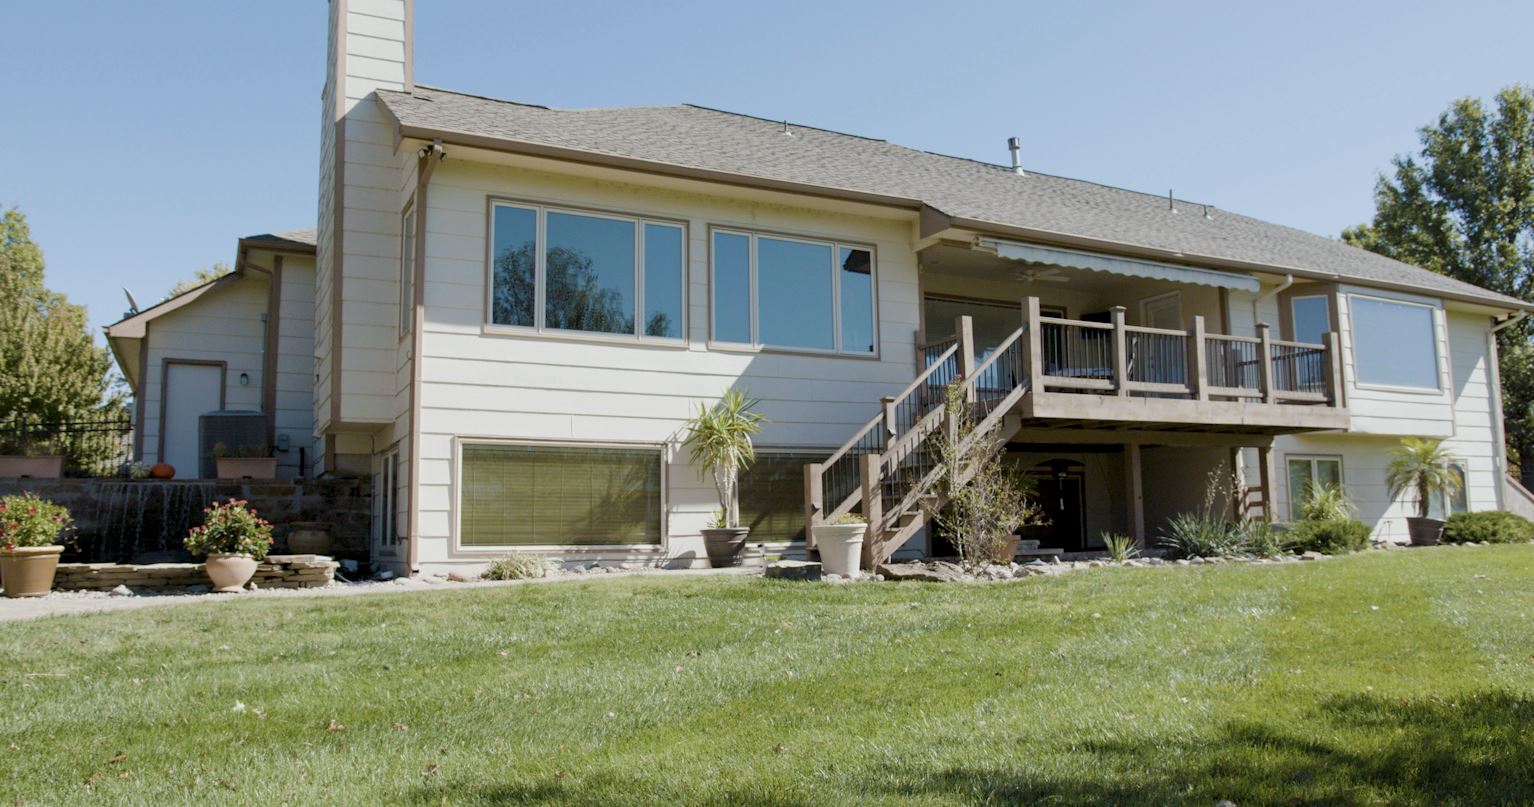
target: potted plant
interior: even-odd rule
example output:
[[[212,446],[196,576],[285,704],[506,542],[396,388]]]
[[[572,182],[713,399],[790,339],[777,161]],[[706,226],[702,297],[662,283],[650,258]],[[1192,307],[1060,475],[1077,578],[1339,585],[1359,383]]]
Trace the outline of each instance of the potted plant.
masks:
[[[267,447],[259,445],[247,445],[232,449],[221,443],[216,443],[210,455],[215,460],[217,478],[225,480],[252,479],[275,479],[277,462]]]
[[[7,597],[24,597],[43,596],[51,590],[60,555],[63,547],[58,541],[74,526],[69,511],[62,506],[29,492],[0,498],[0,582]]]
[[[19,478],[56,479],[63,477],[65,457],[57,451],[50,441],[33,439],[25,437],[7,437],[0,440],[0,477]]]
[[[867,529],[866,519],[859,514],[847,513],[829,522],[815,525],[812,530],[815,545],[818,550],[824,572],[850,578],[858,575]]]
[[[690,450],[691,461],[700,468],[698,473],[711,475],[717,491],[720,508],[710,525],[701,531],[711,566],[718,568],[738,565],[749,529],[739,526],[738,474],[754,460],[752,436],[760,430],[765,418],[751,409],[759,402],[740,390],[730,389],[712,408],[700,403],[697,415],[687,422],[685,444]]]
[[[1458,476],[1452,472],[1451,464],[1457,460],[1442,446],[1442,440],[1415,438],[1405,438],[1393,452],[1386,474],[1386,480],[1392,498],[1406,491],[1415,496],[1418,516],[1407,518],[1412,545],[1423,546],[1437,545],[1445,522],[1428,517],[1432,498],[1450,496],[1457,492],[1460,484]]]
[[[205,509],[205,524],[191,529],[184,540],[185,547],[195,555],[206,554],[205,568],[216,592],[238,593],[252,577],[259,561],[267,555],[272,543],[272,525],[258,516],[256,511],[248,508],[246,500],[230,499]]]

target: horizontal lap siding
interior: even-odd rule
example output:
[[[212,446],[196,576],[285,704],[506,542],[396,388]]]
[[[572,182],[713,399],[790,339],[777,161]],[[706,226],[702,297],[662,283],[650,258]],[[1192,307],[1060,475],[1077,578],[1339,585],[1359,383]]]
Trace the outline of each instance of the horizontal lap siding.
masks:
[[[1358,287],[1344,287],[1338,299],[1338,308],[1342,326],[1341,339],[1345,378],[1353,433],[1408,436],[1451,437],[1454,433],[1454,400],[1450,385],[1449,342],[1444,310],[1438,300],[1412,297]],[[1352,294],[1435,305],[1434,327],[1441,391],[1399,391],[1360,386],[1355,350],[1350,307]]]
[[[290,444],[289,451],[278,454],[284,475],[300,471],[299,448],[305,449],[305,460],[313,461],[315,452],[314,427],[314,377],[315,373],[314,316],[316,311],[314,262],[311,258],[289,255],[284,258],[280,291],[281,296],[277,351],[276,404],[276,428],[279,435],[287,434]]]
[[[667,444],[669,554],[702,553],[697,533],[717,504],[711,482],[702,479],[677,445],[685,418],[735,384],[749,389],[769,421],[758,438],[759,445],[835,447],[877,412],[879,396],[896,393],[913,378],[914,331],[917,326],[916,264],[909,222],[768,205],[515,169],[450,161],[439,166],[431,183],[426,234],[426,324],[422,347],[422,437],[419,492],[422,563],[451,561],[453,449],[454,437]],[[688,345],[619,344],[484,332],[487,197],[507,197],[687,221]],[[878,308],[881,354],[879,360],[708,350],[708,229],[711,224],[873,244],[877,250]]]

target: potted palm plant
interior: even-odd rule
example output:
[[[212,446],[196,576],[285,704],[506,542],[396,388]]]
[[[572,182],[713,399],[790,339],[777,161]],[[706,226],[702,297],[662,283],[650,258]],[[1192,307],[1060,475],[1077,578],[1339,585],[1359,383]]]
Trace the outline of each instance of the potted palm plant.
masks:
[[[731,389],[711,408],[700,402],[697,415],[687,422],[685,444],[690,450],[691,461],[698,466],[699,473],[711,475],[717,492],[720,508],[710,526],[701,531],[711,566],[718,568],[738,565],[749,529],[739,525],[738,481],[740,472],[754,460],[753,434],[759,431],[765,419],[752,410],[758,402],[741,390]]]
[[[28,493],[0,498],[0,582],[7,597],[33,597],[46,595],[52,588],[62,546],[59,542],[74,525],[69,511],[61,505]]]
[[[1419,546],[1437,545],[1444,525],[1443,521],[1428,518],[1432,498],[1452,495],[1458,491],[1460,483],[1458,476],[1452,472],[1451,464],[1456,460],[1442,445],[1442,440],[1415,438],[1405,438],[1400,446],[1393,451],[1386,475],[1387,484],[1392,498],[1406,491],[1416,498],[1417,516],[1407,518],[1411,544]]]
[[[204,524],[191,529],[183,542],[186,548],[195,555],[206,555],[205,569],[212,583],[214,592],[238,593],[252,577],[260,560],[266,556],[272,544],[272,525],[258,516],[256,511],[248,508],[246,500],[230,499],[206,508]]]

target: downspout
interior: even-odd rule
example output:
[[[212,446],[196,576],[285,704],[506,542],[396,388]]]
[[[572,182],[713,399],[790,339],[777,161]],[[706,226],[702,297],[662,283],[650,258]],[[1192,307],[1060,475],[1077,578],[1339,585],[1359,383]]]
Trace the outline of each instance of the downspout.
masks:
[[[1501,386],[1499,352],[1496,333],[1519,323],[1528,316],[1528,311],[1517,311],[1491,326],[1487,336],[1487,353],[1489,364],[1493,430],[1494,434],[1494,456],[1496,483],[1494,488],[1496,508],[1504,509],[1508,478],[1506,437]]]
[[[1274,297],[1290,288],[1295,283],[1293,274],[1286,274],[1283,283],[1266,292],[1261,293],[1254,298],[1252,302],[1253,323],[1254,332],[1257,325],[1260,321],[1259,308],[1259,304],[1267,299]]]
[[[420,515],[419,500],[420,475],[422,375],[421,368],[424,319],[424,305],[426,225],[428,202],[428,184],[437,164],[446,159],[446,152],[439,138],[418,152],[417,181],[413,213],[416,219],[412,287],[412,324],[410,346],[409,482],[407,489],[406,563],[408,576],[414,576],[419,573],[418,552]]]

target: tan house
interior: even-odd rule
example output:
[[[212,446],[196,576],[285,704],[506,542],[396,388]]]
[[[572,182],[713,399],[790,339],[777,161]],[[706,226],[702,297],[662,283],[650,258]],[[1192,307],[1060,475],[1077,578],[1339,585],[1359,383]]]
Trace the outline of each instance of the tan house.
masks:
[[[739,386],[762,400],[761,456],[742,481],[752,544],[802,552],[805,524],[854,509],[877,518],[876,536],[905,553],[943,552],[912,508],[912,486],[931,470],[928,437],[937,390],[956,377],[1006,430],[1006,456],[1035,474],[1052,524],[1040,542],[1063,550],[1093,548],[1107,530],[1153,540],[1171,515],[1199,506],[1211,475],[1241,478],[1238,507],[1253,515],[1288,520],[1296,492],[1312,481],[1343,485],[1379,538],[1404,540],[1406,506],[1385,491],[1385,454],[1407,434],[1444,438],[1459,458],[1465,493],[1435,508],[1480,510],[1503,507],[1505,462],[1493,331],[1530,305],[1318,236],[1195,203],[1017,169],[928,153],[865,137],[689,105],[569,111],[416,85],[409,0],[331,0],[314,285],[312,415],[318,473],[370,473],[376,495],[374,561],[397,571],[446,571],[519,550],[568,559],[615,558],[702,564],[701,530],[715,505],[713,491],[679,449],[680,427],[695,407]],[[137,384],[153,412],[157,354],[150,345]]]

